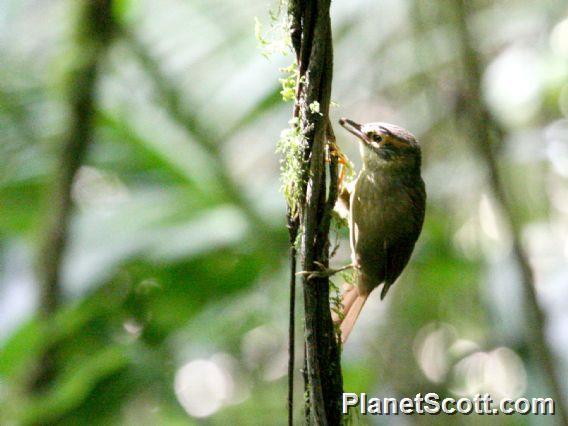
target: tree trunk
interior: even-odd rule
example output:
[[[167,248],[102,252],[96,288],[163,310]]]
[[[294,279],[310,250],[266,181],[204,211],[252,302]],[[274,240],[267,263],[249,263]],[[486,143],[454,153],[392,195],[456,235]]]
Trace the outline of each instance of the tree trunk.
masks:
[[[333,134],[328,118],[331,89],[333,54],[329,11],[330,0],[293,1],[289,1],[289,15],[291,20],[292,42],[296,52],[299,72],[296,103],[294,107],[294,117],[298,118],[301,133],[305,139],[305,147],[302,153],[304,162],[304,179],[298,184],[302,195],[299,211],[295,216],[289,216],[289,226],[291,230],[298,229],[301,233],[301,244],[300,257],[302,269],[306,271],[318,270],[317,262],[328,267],[329,247],[328,237],[332,210],[337,197],[337,161],[332,155],[329,162],[329,188],[326,184],[326,153]],[[307,423],[317,425],[336,425],[340,423],[341,412],[342,379],[340,361],[340,349],[330,314],[329,293],[329,280],[325,278],[310,279],[305,274],[303,280],[305,328],[305,385],[307,393],[305,412]]]

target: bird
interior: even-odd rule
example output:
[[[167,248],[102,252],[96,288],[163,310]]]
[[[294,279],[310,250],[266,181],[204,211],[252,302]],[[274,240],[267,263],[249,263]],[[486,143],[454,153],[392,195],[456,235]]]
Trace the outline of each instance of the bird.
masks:
[[[346,118],[340,118],[339,124],[359,139],[362,167],[351,189],[343,188],[338,199],[338,206],[349,212],[348,217],[352,263],[341,270],[351,267],[355,269],[355,284],[343,292],[341,299],[341,314],[333,316],[341,331],[341,340],[345,343],[370,293],[382,284],[380,299],[384,298],[407,264],[423,226],[426,204],[426,190],[421,174],[421,149],[418,140],[408,131],[396,125],[380,122],[361,124]]]

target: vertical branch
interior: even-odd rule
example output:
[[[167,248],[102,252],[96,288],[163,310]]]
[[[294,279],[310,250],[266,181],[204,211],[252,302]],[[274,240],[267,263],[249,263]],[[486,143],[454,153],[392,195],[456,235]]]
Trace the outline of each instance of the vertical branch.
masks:
[[[326,150],[329,136],[333,134],[329,121],[329,110],[333,59],[329,0],[312,0],[303,2],[294,0],[289,3],[289,13],[291,20],[292,41],[297,57],[299,73],[293,117],[299,118],[299,126],[306,143],[303,154],[303,179],[298,184],[301,196],[300,211],[297,217],[289,217],[288,223],[298,224],[301,231],[301,263],[304,271],[317,269],[316,262],[327,266],[329,246],[328,236],[331,211],[337,196],[337,162],[333,158],[330,163],[330,187],[326,188]],[[340,404],[342,385],[339,348],[330,314],[329,299],[329,280],[325,278],[310,279],[305,275],[303,280],[305,329],[305,383],[308,396],[306,403],[306,419],[309,424],[340,424]]]
[[[93,138],[93,122],[96,93],[96,86],[99,64],[110,42],[113,30],[111,5],[113,0],[84,0],[82,6],[82,14],[77,26],[79,30],[77,41],[80,51],[77,65],[70,75],[69,88],[69,128],[62,144],[50,199],[51,209],[43,241],[38,254],[38,277],[40,285],[39,315],[42,323],[46,324],[61,305],[61,266],[69,236],[69,227],[72,210],[72,185],[78,170],[82,163],[88,146]],[[35,391],[46,387],[53,380],[55,372],[54,363],[54,347],[50,337],[50,330],[45,329],[46,346],[31,380],[31,389]]]
[[[297,254],[296,243],[299,225],[299,218],[298,214],[288,207],[286,216],[289,233],[290,250],[289,257],[290,266],[289,273],[289,338],[288,347],[289,351],[288,370],[288,425],[293,426],[294,410],[294,376],[295,354],[295,322],[296,278],[296,260]],[[296,55],[296,63],[299,70],[301,59],[302,21],[304,3],[299,0],[290,0],[288,4],[288,15],[290,23],[290,29],[292,45]],[[301,92],[301,79],[298,78],[296,85],[296,100],[293,111],[293,119],[299,119],[299,104],[298,100]],[[304,366],[304,375],[307,370],[307,366]]]
[[[289,255],[290,267],[289,271],[290,275],[289,280],[289,350],[288,373],[288,422],[289,426],[293,426],[294,380],[295,348],[295,310],[296,288],[296,260],[297,254],[296,245],[296,241],[298,229],[298,221],[292,215],[288,208],[287,219],[287,224],[289,231],[289,240],[290,246]]]
[[[546,318],[538,302],[535,286],[534,274],[529,262],[528,256],[521,242],[522,227],[514,213],[514,208],[508,195],[499,167],[495,146],[500,139],[503,132],[482,101],[481,80],[482,71],[481,62],[467,27],[467,20],[469,13],[469,6],[465,0],[452,1],[461,49],[460,54],[466,77],[464,84],[465,98],[462,123],[468,127],[468,135],[479,155],[487,167],[490,187],[503,212],[505,221],[512,239],[512,254],[519,268],[524,296],[524,301],[529,317],[529,337],[535,361],[540,362],[547,379],[562,424],[568,424],[568,417],[554,356],[546,337]]]

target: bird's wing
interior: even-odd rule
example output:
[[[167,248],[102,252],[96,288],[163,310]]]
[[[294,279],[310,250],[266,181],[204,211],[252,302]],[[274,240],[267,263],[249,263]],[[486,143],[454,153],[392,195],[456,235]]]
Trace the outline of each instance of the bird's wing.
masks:
[[[381,294],[381,299],[385,296],[388,289],[394,282],[402,272],[410,258],[416,242],[420,234],[424,220],[426,195],[423,181],[420,179],[420,184],[407,187],[405,192],[408,196],[411,203],[412,207],[409,211],[412,215],[409,232],[397,236],[396,241],[386,241],[386,264],[385,285]]]

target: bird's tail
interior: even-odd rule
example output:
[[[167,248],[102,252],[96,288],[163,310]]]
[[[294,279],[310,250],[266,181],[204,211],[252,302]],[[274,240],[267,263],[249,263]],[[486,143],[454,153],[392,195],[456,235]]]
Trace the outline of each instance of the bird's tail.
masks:
[[[341,315],[334,314],[332,315],[334,322],[340,326],[342,343],[346,342],[348,337],[351,332],[368,297],[368,294],[361,294],[357,286],[356,285],[352,285],[344,291],[341,298],[342,311]]]

